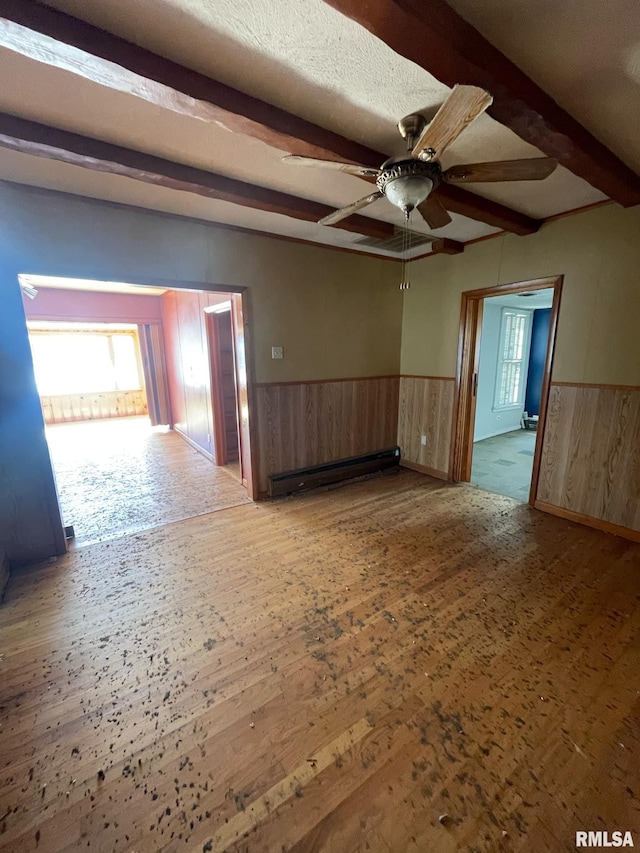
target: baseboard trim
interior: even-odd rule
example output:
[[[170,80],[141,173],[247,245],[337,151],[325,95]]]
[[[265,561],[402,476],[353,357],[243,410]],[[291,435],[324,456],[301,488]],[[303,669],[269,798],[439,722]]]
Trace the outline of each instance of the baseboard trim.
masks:
[[[331,485],[335,483],[360,477],[398,466],[400,458],[400,449],[395,447],[343,459],[335,460],[298,470],[272,474],[268,475],[269,497],[279,497],[315,488]]]
[[[582,514],[551,504],[541,501],[535,500],[534,507],[539,510],[546,513],[618,536],[635,542],[640,543],[640,531],[629,528],[600,519]]]
[[[400,462],[400,466],[442,480],[449,481],[450,479],[448,472],[438,470],[401,458]]]
[[[173,430],[183,439],[195,450],[209,460],[215,464],[215,460],[212,454],[207,451],[198,444],[180,429],[174,425]]]
[[[412,374],[400,374],[400,379],[421,379],[425,380],[448,381],[455,382],[455,377],[443,376],[428,375]]]

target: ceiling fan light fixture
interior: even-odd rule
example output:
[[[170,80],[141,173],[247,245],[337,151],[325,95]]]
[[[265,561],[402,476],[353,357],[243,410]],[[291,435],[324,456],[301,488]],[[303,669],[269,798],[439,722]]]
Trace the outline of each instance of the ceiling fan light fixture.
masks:
[[[411,176],[399,177],[387,183],[385,190],[385,194],[391,203],[398,207],[405,212],[410,212],[426,199],[434,187],[434,181],[428,177],[417,175],[411,175]]]
[[[378,190],[386,196],[390,202],[406,213],[410,212],[424,201],[439,184],[442,178],[442,172],[438,163],[423,163],[419,160],[389,160],[384,165],[381,173],[376,180]]]

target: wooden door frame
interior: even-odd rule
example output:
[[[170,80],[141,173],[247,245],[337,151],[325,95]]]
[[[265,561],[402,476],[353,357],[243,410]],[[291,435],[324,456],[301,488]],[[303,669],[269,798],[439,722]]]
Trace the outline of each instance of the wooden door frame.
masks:
[[[536,499],[545,429],[558,319],[563,281],[563,275],[545,278],[502,284],[462,293],[457,365],[454,400],[454,422],[450,458],[450,479],[460,482],[470,482],[471,472],[481,333],[484,298],[544,289],[554,289],[543,375],[539,417],[529,498],[529,504],[533,505]]]
[[[213,443],[215,464],[221,466],[227,462],[227,454],[226,435],[224,427],[223,400],[221,381],[221,369],[220,348],[217,321],[218,312],[210,311],[205,311],[205,323],[209,361],[210,381],[212,406],[213,432]]]
[[[259,469],[258,462],[257,407],[255,401],[255,388],[253,351],[251,334],[249,294],[246,288],[227,288],[231,294],[232,312],[232,331],[235,361],[238,416],[239,451],[242,480],[252,500],[257,501],[259,497]]]
[[[258,443],[254,383],[254,359],[251,330],[251,310],[249,289],[245,286],[234,286],[191,282],[187,283],[163,282],[159,286],[165,286],[169,289],[178,290],[195,290],[228,294],[231,305],[232,335],[234,351],[238,413],[239,455],[242,483],[246,487],[249,497],[254,501],[259,500],[258,465],[257,451]]]

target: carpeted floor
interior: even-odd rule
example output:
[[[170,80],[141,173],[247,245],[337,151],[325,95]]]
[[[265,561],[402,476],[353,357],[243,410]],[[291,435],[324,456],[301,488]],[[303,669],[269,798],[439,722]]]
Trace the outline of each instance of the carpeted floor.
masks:
[[[46,432],[55,472],[64,523],[75,527],[75,545],[84,545],[110,539],[156,526],[248,502],[247,492],[229,472],[216,466],[188,445],[178,434],[163,427],[152,428],[147,417],[115,419],[49,426]]]
[[[512,497],[522,502],[528,502],[532,472],[536,433],[532,430],[517,430],[512,432],[482,440],[474,443],[471,483],[488,491]]]

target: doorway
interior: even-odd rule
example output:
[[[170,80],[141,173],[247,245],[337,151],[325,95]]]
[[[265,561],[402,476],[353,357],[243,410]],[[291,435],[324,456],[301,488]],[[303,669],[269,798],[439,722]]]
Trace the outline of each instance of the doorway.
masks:
[[[64,525],[73,526],[77,544],[88,544],[249,501],[254,490],[249,431],[248,381],[243,294],[235,291],[214,292],[187,288],[146,287],[130,284],[29,276],[29,296],[23,300],[49,447]],[[220,375],[227,391],[219,394],[235,418],[226,438],[226,465],[208,452],[219,388],[210,385],[209,354],[205,328],[208,304],[227,302],[219,324]],[[181,299],[178,313],[171,311],[171,298]]]
[[[240,440],[236,359],[233,331],[233,307],[230,300],[205,308],[206,322],[206,332],[210,367],[215,458],[218,465],[227,467],[236,476],[241,479],[240,460]]]
[[[536,495],[562,282],[562,276],[502,285],[463,293],[460,329],[458,366],[456,378],[455,417],[452,453],[452,479],[533,504]]]

